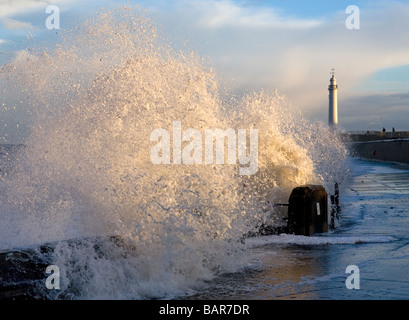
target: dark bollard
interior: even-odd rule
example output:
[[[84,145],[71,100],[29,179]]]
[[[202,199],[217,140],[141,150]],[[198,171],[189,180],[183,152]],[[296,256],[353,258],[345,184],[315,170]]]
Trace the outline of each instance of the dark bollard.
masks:
[[[297,235],[302,235],[309,236],[318,233],[328,232],[328,196],[324,187],[319,185],[308,185],[294,188],[289,198],[288,219],[288,231]]]

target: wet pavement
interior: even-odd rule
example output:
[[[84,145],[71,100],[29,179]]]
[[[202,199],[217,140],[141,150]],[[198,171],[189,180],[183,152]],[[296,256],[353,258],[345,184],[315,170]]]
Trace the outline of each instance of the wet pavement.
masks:
[[[267,236],[249,241],[251,248],[249,252],[255,260],[259,261],[259,266],[239,273],[224,275],[208,283],[190,298],[195,299],[210,299],[267,300],[271,299],[338,300],[384,300],[388,299],[403,300],[409,299],[409,166],[364,161],[352,159],[352,180],[341,193],[341,210],[339,223],[335,231],[310,237],[286,235]],[[348,266],[355,266],[354,272],[347,270]]]

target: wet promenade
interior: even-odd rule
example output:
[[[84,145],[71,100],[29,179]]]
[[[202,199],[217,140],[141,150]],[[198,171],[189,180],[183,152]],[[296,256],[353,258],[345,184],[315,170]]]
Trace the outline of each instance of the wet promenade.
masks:
[[[351,165],[352,171],[351,181],[341,195],[341,204],[342,208],[339,226],[335,231],[310,237],[287,235],[268,236],[249,240],[250,253],[254,259],[259,261],[259,267],[237,274],[225,275],[213,281],[193,296],[197,299],[250,299],[265,300],[269,299],[350,300],[409,299],[409,166],[363,161],[354,158]],[[345,272],[350,265],[356,266],[360,273]],[[350,288],[353,274],[355,289]]]

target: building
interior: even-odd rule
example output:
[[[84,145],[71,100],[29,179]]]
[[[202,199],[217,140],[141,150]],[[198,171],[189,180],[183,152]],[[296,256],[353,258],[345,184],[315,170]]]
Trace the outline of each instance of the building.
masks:
[[[331,128],[336,129],[338,124],[338,113],[337,96],[337,92],[338,86],[336,83],[335,74],[334,76],[334,71],[332,71],[332,76],[330,80],[330,84],[328,88],[329,92],[329,121],[328,123]]]

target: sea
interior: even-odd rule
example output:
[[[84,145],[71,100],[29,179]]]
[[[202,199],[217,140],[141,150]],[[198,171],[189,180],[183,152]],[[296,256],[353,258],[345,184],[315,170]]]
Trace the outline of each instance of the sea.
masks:
[[[2,67],[0,74],[4,90],[3,103],[7,104],[7,93],[13,94],[30,111],[26,138],[18,145],[2,144],[0,159],[0,253],[28,251],[58,272],[58,289],[41,280],[34,289],[33,296],[55,300],[90,300],[103,299],[128,300],[259,299],[407,299],[409,282],[407,269],[408,239],[408,168],[403,165],[367,162],[353,157],[345,140],[336,132],[321,123],[309,120],[287,97],[275,91],[239,92],[227,88],[208,60],[190,49],[176,50],[160,32],[152,21],[139,12],[118,8],[100,14],[72,30],[61,30],[61,41],[53,48],[31,47],[24,57]],[[267,225],[279,230],[285,223],[285,205],[293,188],[307,184],[322,185],[330,196],[338,183],[340,192],[340,211],[334,228],[327,233],[307,237],[289,234],[257,235],[260,228]],[[237,151],[239,160],[249,160],[257,150],[257,171],[246,175],[240,174],[246,161],[234,161],[235,142],[218,148],[215,136],[215,149],[202,148],[206,130],[231,135],[245,133],[244,152]],[[2,281],[2,285],[13,286],[13,275]],[[254,151],[250,132],[258,132]],[[217,152],[228,151],[217,159]]]
[[[180,274],[176,277],[172,274],[183,270],[163,270],[159,265],[154,276],[161,277],[160,270],[167,276],[173,276],[180,283],[163,281],[161,287],[155,279],[145,280],[142,297],[141,284],[136,281],[146,269],[141,268],[143,262],[153,257],[134,256],[135,244],[131,247],[121,247],[120,252],[116,246],[107,246],[107,250],[114,250],[97,256],[90,246],[95,244],[95,239],[82,239],[85,245],[69,246],[62,237],[57,259],[63,259],[62,268],[75,268],[79,273],[74,280],[66,279],[67,283],[74,283],[87,294],[78,291],[76,296],[69,285],[58,294],[46,298],[62,299],[177,300],[284,300],[407,300],[409,296],[409,273],[407,266],[409,255],[409,237],[407,231],[409,227],[409,166],[405,164],[376,162],[355,158],[349,158],[351,174],[340,195],[340,209],[336,226],[325,233],[308,236],[280,233],[269,235],[254,235],[240,240],[240,247],[246,257],[236,254],[229,257],[238,267],[228,271],[218,270],[212,276],[192,278],[185,287],[181,286],[183,276],[192,276],[192,273]],[[23,243],[12,247],[2,236],[2,252],[34,248],[42,243]],[[2,146],[3,169],[11,156],[24,146]],[[122,290],[122,285],[127,284],[127,276],[135,288]],[[18,226],[12,229],[15,238],[19,237]],[[107,280],[107,266],[114,274]],[[131,255],[124,255],[123,250],[131,250]],[[196,257],[189,255],[181,258],[188,260]],[[70,273],[64,270],[64,277],[70,278]],[[89,285],[93,290],[85,289]]]
[[[409,256],[408,218],[409,212],[409,166],[405,164],[375,162],[355,158],[351,160],[352,176],[340,199],[341,208],[338,226],[329,232],[310,236],[283,234],[250,238],[246,240],[250,248],[250,252],[260,263],[259,269],[224,275],[209,283],[204,290],[190,297],[207,299],[274,300],[407,300],[409,296],[409,274],[407,267]],[[355,285],[351,284],[352,278],[356,278]]]

